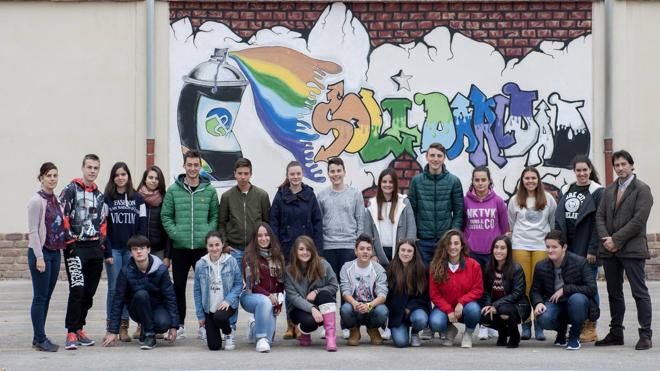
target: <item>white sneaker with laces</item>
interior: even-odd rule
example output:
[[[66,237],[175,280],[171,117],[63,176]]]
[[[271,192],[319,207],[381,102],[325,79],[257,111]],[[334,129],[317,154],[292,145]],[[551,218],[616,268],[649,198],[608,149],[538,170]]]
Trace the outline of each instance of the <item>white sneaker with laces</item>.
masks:
[[[342,329],[342,335],[343,339],[348,339],[350,336],[350,330],[348,329]]]
[[[472,333],[467,331],[465,331],[462,336],[461,344],[461,348],[472,348]]]
[[[234,350],[235,350],[236,347],[233,334],[232,332],[231,334],[225,335],[224,342],[224,349],[229,351]]]
[[[413,333],[411,334],[411,338],[410,345],[413,347],[417,347],[421,346],[421,341],[420,337],[417,333]]]
[[[498,338],[499,336],[498,332],[497,330],[492,328],[488,328],[488,334],[489,338]]]
[[[458,332],[458,329],[452,324],[450,324],[447,329],[445,333],[445,338],[442,342],[443,347],[444,346],[453,346],[453,343],[456,336]]]
[[[390,340],[391,338],[391,331],[389,328],[385,328],[385,329],[381,331],[381,338],[384,340]]]
[[[198,336],[197,334],[198,339],[205,341],[207,338],[206,330],[205,327],[199,327],[198,332]]]
[[[186,337],[185,325],[181,325],[180,324],[179,329],[177,329],[177,339],[185,339]]]
[[[479,330],[478,335],[479,340],[487,340],[489,337],[489,333],[488,328],[484,326],[480,326]]]
[[[269,352],[270,350],[270,345],[267,339],[265,338],[261,338],[257,341],[256,346],[256,351],[262,353]]]
[[[421,340],[432,340],[434,336],[433,330],[432,332],[431,329],[427,327],[422,330],[419,335],[420,335]]]

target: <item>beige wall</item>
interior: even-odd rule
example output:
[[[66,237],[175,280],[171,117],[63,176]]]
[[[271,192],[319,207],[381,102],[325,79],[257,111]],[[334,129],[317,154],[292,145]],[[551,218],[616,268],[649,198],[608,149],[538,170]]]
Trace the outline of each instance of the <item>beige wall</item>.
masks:
[[[85,153],[97,153],[101,158],[101,173],[97,183],[104,188],[112,163],[125,160],[138,182],[145,166],[146,110],[146,14],[144,2],[61,3],[57,2],[0,2],[0,66],[2,86],[0,90],[0,121],[2,128],[0,139],[0,156],[3,160],[3,179],[0,184],[0,202],[3,212],[0,217],[0,233],[26,231],[26,201],[39,186],[36,177],[40,164],[45,161],[53,161],[60,169],[59,191],[71,178],[80,176],[80,160]],[[156,111],[157,136],[156,161],[167,158],[168,37],[169,19],[167,2],[157,2],[156,23]]]
[[[0,203],[4,212],[0,216],[0,233],[26,231],[25,202],[38,187],[35,177],[40,163],[53,160],[60,168],[60,188],[73,177],[79,176],[80,159],[85,153],[94,152],[101,156],[102,168],[98,183],[104,187],[111,166],[116,161],[126,161],[133,171],[133,178],[139,178],[144,168],[146,128],[146,29],[145,4],[141,2],[62,3],[58,2],[0,2],[0,67],[2,88],[0,92],[0,155],[4,160],[4,178],[0,183]],[[660,172],[655,165],[660,154],[656,133],[660,120],[657,87],[660,82],[660,52],[656,38],[660,31],[660,2],[636,1],[617,1],[615,5],[613,78],[614,148],[628,148],[635,156],[638,175],[656,190],[660,189]],[[167,2],[156,2],[155,78],[156,163],[168,172],[169,17]],[[595,2],[593,11],[594,95],[593,155],[600,172],[604,173],[602,137],[604,117],[604,39],[603,2]],[[652,211],[649,232],[660,232],[660,205]]]

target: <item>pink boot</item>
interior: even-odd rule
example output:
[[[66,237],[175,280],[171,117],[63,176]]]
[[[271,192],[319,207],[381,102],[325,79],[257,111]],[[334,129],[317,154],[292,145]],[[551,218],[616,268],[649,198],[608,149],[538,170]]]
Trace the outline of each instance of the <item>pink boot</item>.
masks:
[[[336,303],[329,303],[327,304],[323,304],[318,307],[323,316],[323,324],[325,331],[326,339],[326,350],[330,352],[334,352],[337,350],[336,339]]]
[[[310,334],[303,333],[301,332],[299,338],[298,336],[299,344],[300,346],[307,347],[311,345],[311,338]]]

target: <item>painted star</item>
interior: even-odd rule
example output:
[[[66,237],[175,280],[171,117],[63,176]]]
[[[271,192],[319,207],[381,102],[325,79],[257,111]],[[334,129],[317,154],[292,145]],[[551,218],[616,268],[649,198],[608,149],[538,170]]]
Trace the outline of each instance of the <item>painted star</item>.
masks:
[[[401,69],[396,75],[391,76],[391,78],[397,85],[397,91],[404,89],[411,91],[409,84],[409,81],[412,77],[412,75],[405,75]]]

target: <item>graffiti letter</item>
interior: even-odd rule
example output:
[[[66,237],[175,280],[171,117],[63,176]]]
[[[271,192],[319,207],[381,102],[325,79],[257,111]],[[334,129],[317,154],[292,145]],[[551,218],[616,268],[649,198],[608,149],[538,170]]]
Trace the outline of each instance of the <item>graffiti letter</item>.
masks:
[[[487,158],[485,150],[485,142],[488,142],[488,146],[491,160],[492,159],[501,169],[508,161],[499,154],[499,148],[494,137],[492,130],[492,125],[496,118],[493,109],[495,104],[492,98],[487,99],[483,92],[476,86],[472,84],[469,95],[469,99],[473,107],[473,116],[474,128],[478,142],[478,146],[474,153],[470,153],[469,158],[470,163],[476,167],[478,166],[487,165]]]
[[[563,101],[558,93],[554,93],[549,96],[548,100],[550,104],[556,107],[557,111],[555,124],[554,150],[551,158],[544,163],[548,166],[570,168],[571,161],[577,154],[589,154],[590,148],[590,133],[587,127],[584,119],[579,109],[584,106],[584,101]]]
[[[381,102],[382,108],[390,113],[391,121],[390,127],[381,134],[382,128],[382,114],[378,106],[373,97],[373,91],[363,88],[360,92],[363,102],[370,115],[371,124],[369,140],[366,144],[359,152],[361,158],[363,162],[368,163],[378,161],[386,157],[391,153],[396,157],[405,152],[416,158],[414,147],[420,144],[421,138],[421,133],[417,127],[412,128],[407,126],[408,111],[412,106],[412,102],[404,98],[397,98],[385,99]]]
[[[511,146],[516,142],[514,136],[511,134],[505,134],[504,130],[505,126],[505,113],[506,109],[509,105],[510,99],[503,95],[499,94],[493,97],[496,104],[495,113],[496,115],[496,119],[494,127],[494,134],[496,141],[501,149],[507,148]]]
[[[472,112],[470,109],[470,102],[465,96],[458,92],[453,99],[451,105],[456,131],[456,135],[457,139],[448,151],[448,157],[451,159],[459,156],[463,150],[464,143],[463,136],[468,137],[468,146],[465,151],[472,154],[477,148],[478,142],[471,124],[472,122]]]
[[[329,86],[326,95],[327,103],[318,103],[314,109],[312,115],[312,122],[315,129],[322,134],[328,134],[332,129],[335,139],[328,148],[321,146],[314,159],[315,162],[323,161],[327,161],[328,158],[338,156],[346,148],[353,137],[353,126],[348,121],[339,119],[332,119],[333,113],[339,109],[342,103],[343,97],[343,81]]]
[[[514,83],[506,83],[502,89],[503,93],[510,96],[510,106],[509,117],[505,126],[505,133],[513,133],[516,143],[503,151],[507,157],[517,157],[526,155],[538,140],[539,128],[532,118],[532,104],[537,98],[537,91],[521,91],[518,85]]]
[[[443,93],[433,92],[435,93],[425,94],[418,93],[414,95],[415,104],[423,106],[426,115],[422,131],[421,148],[421,152],[426,152],[431,143],[438,142],[447,148],[453,144],[456,138],[456,131],[454,127],[453,118],[447,97]],[[449,160],[457,156],[448,155]]]
[[[552,130],[550,124],[551,119],[548,113],[550,109],[545,100],[541,100],[535,109],[536,113],[534,117],[534,120],[540,128],[540,132],[538,140],[532,149],[530,150],[528,158],[527,165],[532,166],[536,166],[542,164],[544,159],[550,159],[554,149],[553,136]]]

